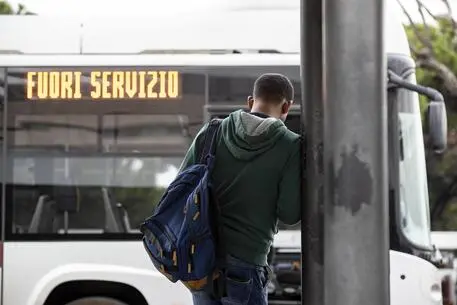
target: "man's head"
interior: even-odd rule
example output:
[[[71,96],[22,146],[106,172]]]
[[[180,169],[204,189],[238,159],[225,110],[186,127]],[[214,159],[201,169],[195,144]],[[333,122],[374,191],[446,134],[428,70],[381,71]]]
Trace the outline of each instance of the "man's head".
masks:
[[[290,107],[293,102],[294,92],[293,86],[290,80],[285,75],[274,73],[268,73],[262,75],[255,81],[252,96],[248,96],[248,103],[249,109],[253,112],[261,112],[285,121]]]

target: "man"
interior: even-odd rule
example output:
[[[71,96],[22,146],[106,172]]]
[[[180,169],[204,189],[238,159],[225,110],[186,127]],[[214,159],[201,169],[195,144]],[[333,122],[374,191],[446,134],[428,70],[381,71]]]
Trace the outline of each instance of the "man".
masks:
[[[193,293],[194,305],[238,304],[249,305],[267,305],[268,264],[267,258],[279,220],[287,224],[294,224],[300,221],[300,185],[299,136],[288,129],[283,123],[293,102],[294,91],[290,79],[280,74],[263,74],[255,82],[252,96],[248,96],[249,113],[241,110],[232,113],[222,121],[216,151],[216,158],[212,178],[221,209],[223,236],[226,251],[228,255],[226,287],[227,296],[218,301],[211,300],[208,294],[203,292]],[[190,148],[181,166],[181,170],[196,162],[197,156],[203,145],[206,124],[199,133]]]

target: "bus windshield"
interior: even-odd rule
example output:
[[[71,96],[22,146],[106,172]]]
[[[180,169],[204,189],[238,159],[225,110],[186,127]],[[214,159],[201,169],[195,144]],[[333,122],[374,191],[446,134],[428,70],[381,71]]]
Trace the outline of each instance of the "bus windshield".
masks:
[[[400,200],[400,227],[405,237],[413,244],[422,248],[431,248],[430,227],[429,202],[424,147],[421,119],[417,94],[406,90],[400,89],[399,100],[399,120],[400,142],[399,182]]]

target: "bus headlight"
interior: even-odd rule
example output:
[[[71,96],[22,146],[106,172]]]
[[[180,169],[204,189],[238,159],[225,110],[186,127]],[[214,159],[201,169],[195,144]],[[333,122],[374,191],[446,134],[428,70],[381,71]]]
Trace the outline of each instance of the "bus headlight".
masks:
[[[435,283],[430,287],[430,291],[432,300],[433,300],[438,303],[442,301],[443,299],[442,291],[441,286],[441,285]]]

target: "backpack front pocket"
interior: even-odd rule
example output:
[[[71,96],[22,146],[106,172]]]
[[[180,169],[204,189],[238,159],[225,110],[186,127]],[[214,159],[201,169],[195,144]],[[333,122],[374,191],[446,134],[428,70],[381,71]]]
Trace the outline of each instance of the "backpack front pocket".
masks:
[[[172,272],[176,272],[179,270],[178,265],[178,260],[176,244],[176,238],[162,225],[158,221],[150,220],[144,225],[143,230],[144,237],[143,239],[146,247],[151,257],[151,259],[155,260],[165,268]]]

